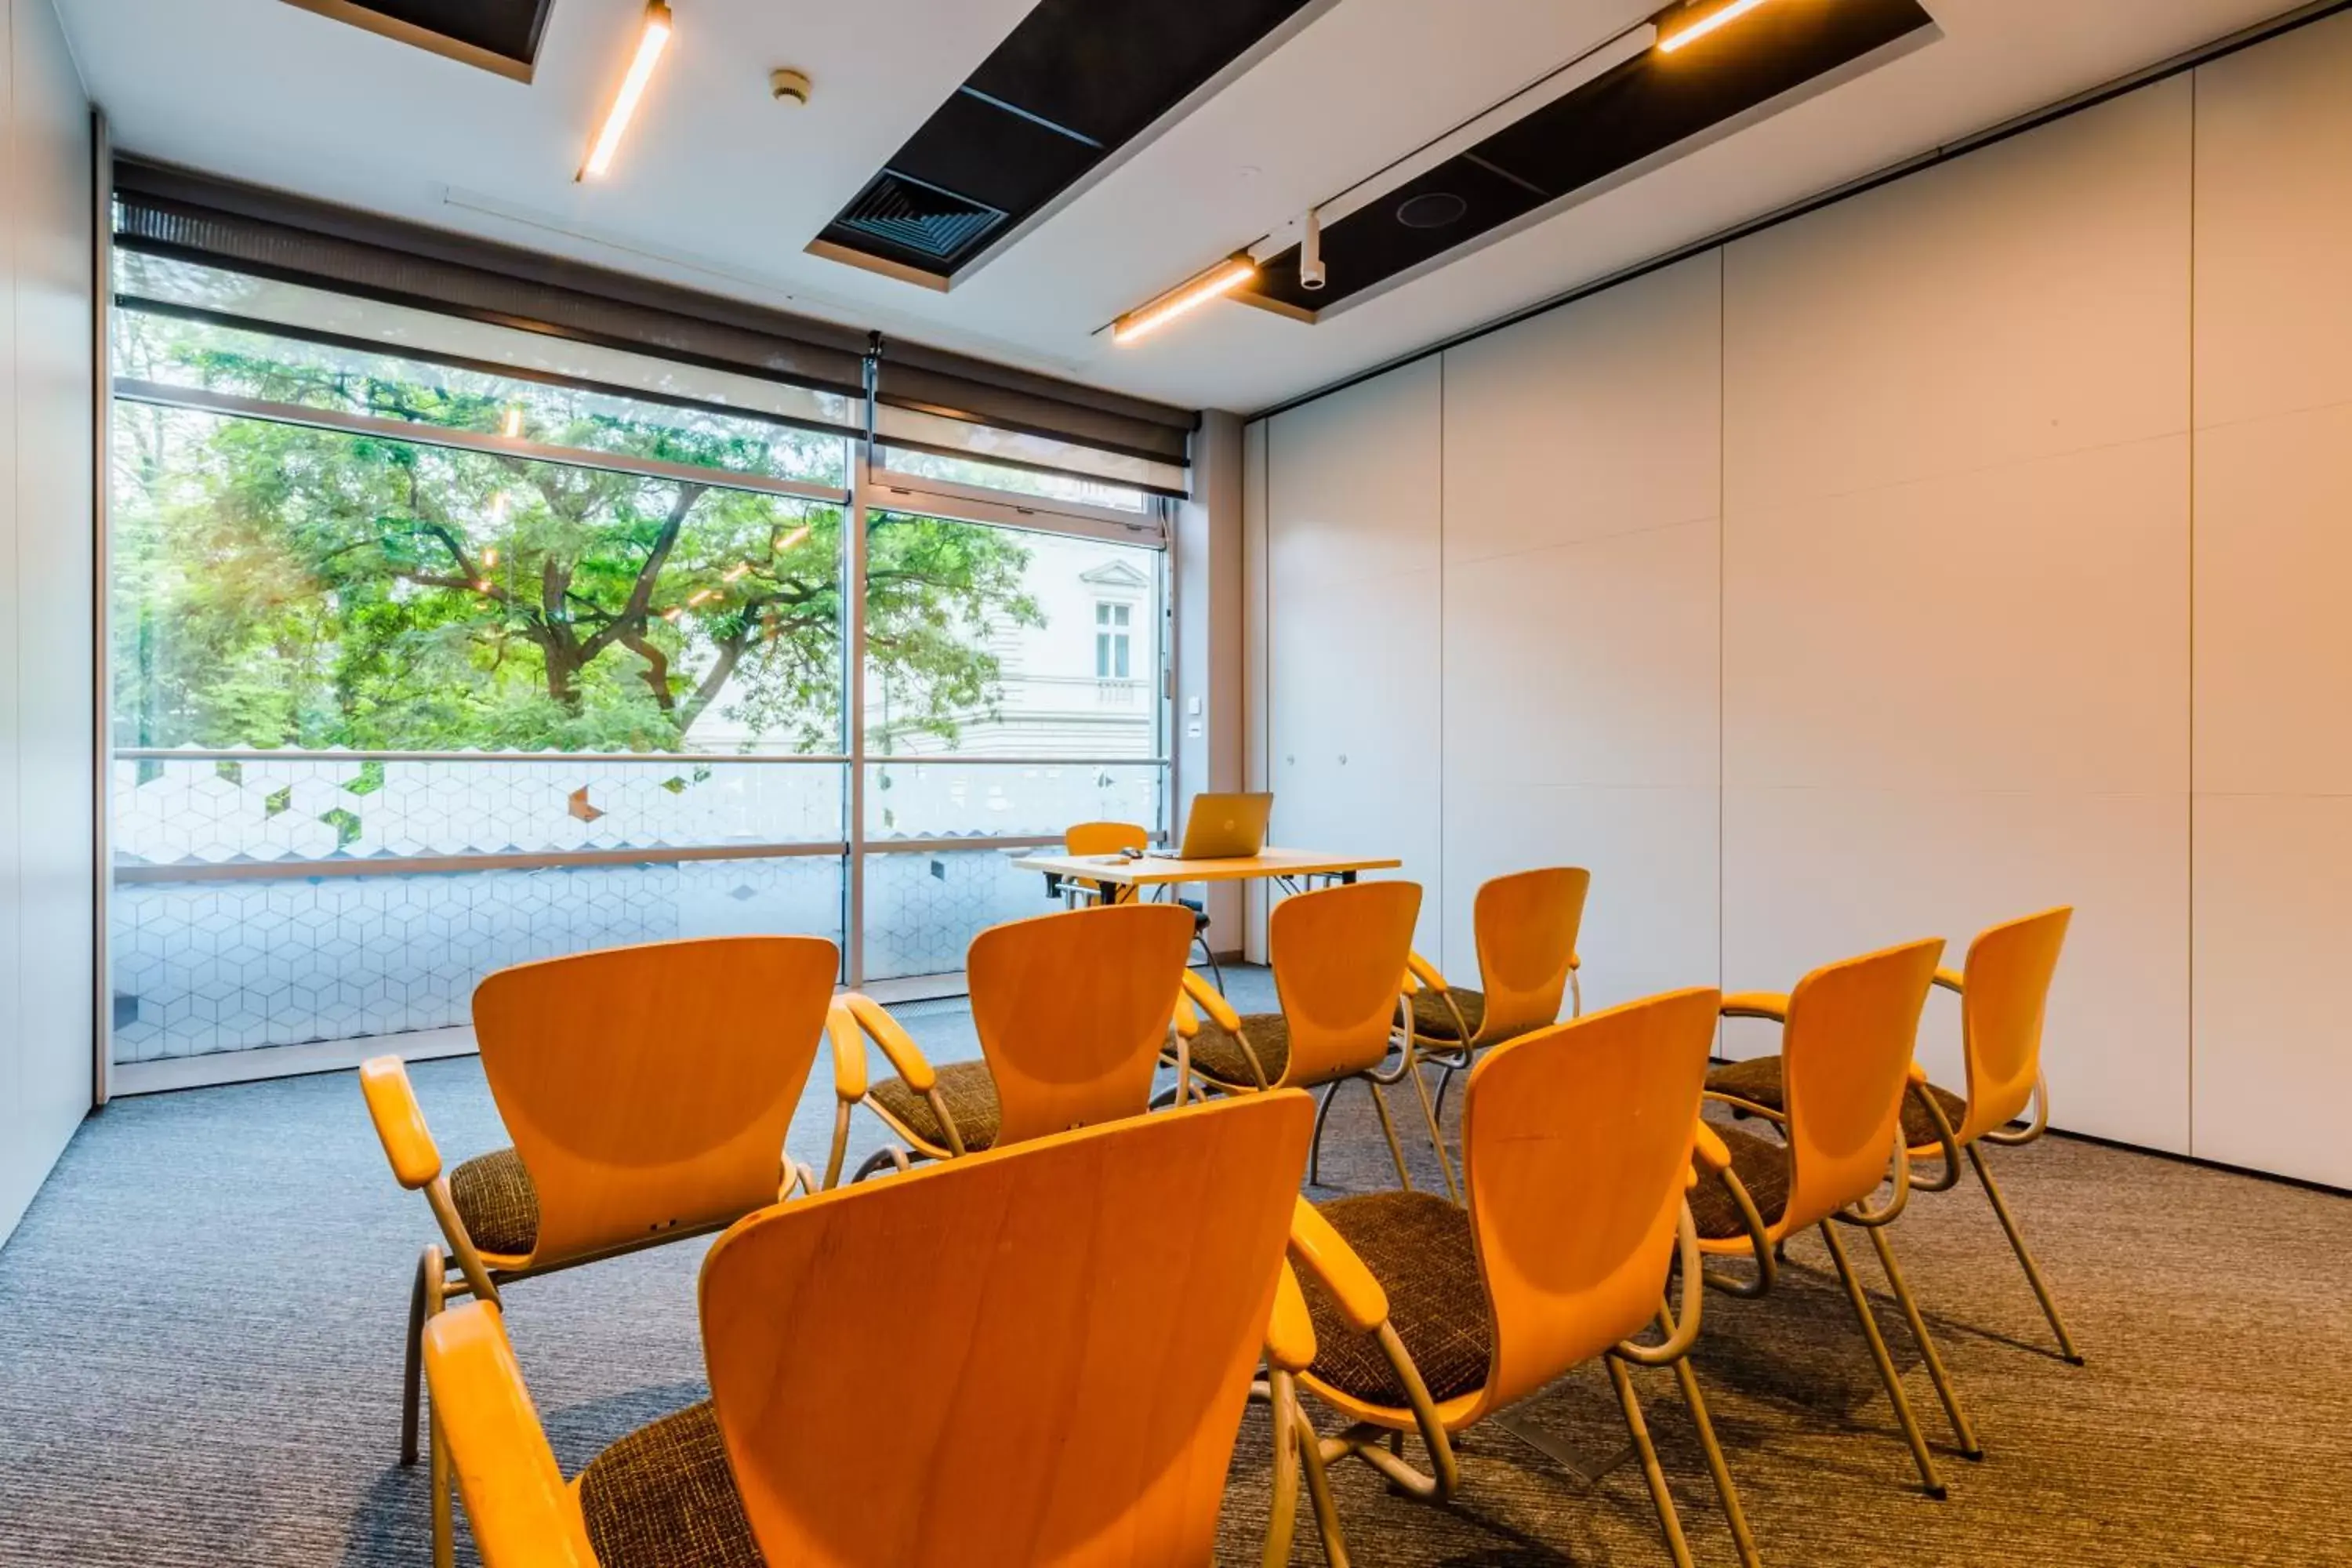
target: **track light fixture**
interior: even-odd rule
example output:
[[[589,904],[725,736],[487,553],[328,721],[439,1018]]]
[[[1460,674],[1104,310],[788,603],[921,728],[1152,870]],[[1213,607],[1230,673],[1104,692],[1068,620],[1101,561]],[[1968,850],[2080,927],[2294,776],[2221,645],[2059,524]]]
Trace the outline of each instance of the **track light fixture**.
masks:
[[[1135,310],[1120,316],[1111,326],[1113,342],[1129,343],[1163,324],[1227,293],[1255,276],[1258,268],[1245,254],[1237,253]]]
[[[1762,5],[1767,0],[1729,0],[1702,14],[1696,20],[1675,24],[1661,19],[1661,34],[1656,46],[1660,53],[1673,53],[1706,37]]]
[[[640,38],[629,67],[617,93],[574,181],[603,177],[608,172],[622,140],[639,106],[654,71],[670,39],[674,22],[667,0],[649,0],[644,16]]]

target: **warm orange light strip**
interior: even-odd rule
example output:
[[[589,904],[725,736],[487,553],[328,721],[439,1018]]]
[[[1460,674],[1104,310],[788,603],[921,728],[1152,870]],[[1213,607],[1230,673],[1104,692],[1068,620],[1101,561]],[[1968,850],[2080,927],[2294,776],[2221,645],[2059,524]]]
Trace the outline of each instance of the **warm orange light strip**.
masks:
[[[1112,325],[1112,337],[1115,343],[1129,343],[1174,319],[1227,293],[1256,276],[1257,268],[1245,256],[1236,255],[1218,264],[1215,268],[1137,310],[1119,317]]]
[[[1762,5],[1767,0],[1732,0],[1729,4],[1685,27],[1662,37],[1655,47],[1662,53],[1671,53],[1714,32]]]
[[[672,16],[666,0],[650,0],[645,15],[643,34],[626,76],[575,180],[602,177],[607,173],[673,31]]]

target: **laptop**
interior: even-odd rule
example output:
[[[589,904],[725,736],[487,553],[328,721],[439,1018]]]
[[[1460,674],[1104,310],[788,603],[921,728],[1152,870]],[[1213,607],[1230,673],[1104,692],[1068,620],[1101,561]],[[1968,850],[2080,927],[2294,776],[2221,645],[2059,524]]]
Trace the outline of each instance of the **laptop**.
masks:
[[[1244,858],[1258,855],[1264,848],[1274,796],[1270,793],[1202,794],[1193,799],[1181,845],[1166,858],[1201,860],[1207,859]]]

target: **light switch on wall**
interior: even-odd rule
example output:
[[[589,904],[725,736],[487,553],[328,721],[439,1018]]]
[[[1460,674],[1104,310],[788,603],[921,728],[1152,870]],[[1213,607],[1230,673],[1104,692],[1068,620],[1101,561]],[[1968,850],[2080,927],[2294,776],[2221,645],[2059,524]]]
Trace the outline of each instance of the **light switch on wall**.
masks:
[[[1187,711],[1189,715],[1196,717],[1201,715],[1202,711],[1202,699],[1196,694],[1188,700]]]

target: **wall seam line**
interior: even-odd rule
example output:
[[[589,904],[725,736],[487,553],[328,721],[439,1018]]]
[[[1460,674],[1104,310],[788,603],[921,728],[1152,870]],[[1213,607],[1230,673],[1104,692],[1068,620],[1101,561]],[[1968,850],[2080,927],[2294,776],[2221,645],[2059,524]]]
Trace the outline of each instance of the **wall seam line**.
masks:
[[[2198,174],[2200,90],[2202,67],[2189,70],[2189,163],[2187,401],[2189,431],[2187,459],[2187,637],[2186,704],[2187,750],[2186,963],[2185,966],[2187,1066],[2185,1133],[2189,1153],[2195,1155],[2198,1068],[2197,1009],[2197,675],[2198,271],[2199,193]]]

